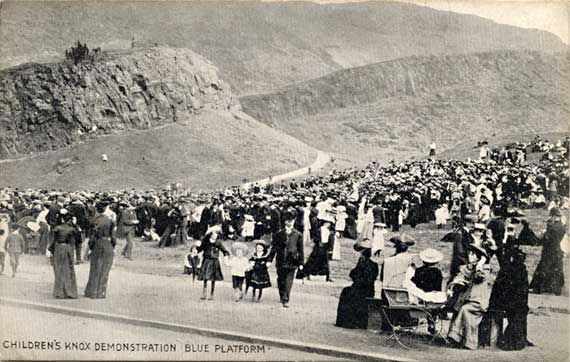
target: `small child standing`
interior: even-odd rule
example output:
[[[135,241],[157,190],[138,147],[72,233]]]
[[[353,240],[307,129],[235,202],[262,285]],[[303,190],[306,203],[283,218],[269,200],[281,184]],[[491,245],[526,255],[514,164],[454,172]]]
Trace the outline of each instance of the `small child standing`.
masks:
[[[262,240],[256,240],[256,249],[254,255],[250,258],[251,272],[249,283],[253,289],[252,296],[252,301],[255,301],[256,294],[256,290],[258,290],[257,302],[259,302],[262,296],[263,289],[271,286],[268,270],[268,266],[270,266],[270,262],[268,260],[268,249],[266,243]]]
[[[231,270],[232,278],[233,290],[234,288],[235,301],[238,302],[243,298],[243,290],[242,290],[246,272],[250,267],[250,263],[247,257],[249,253],[249,248],[244,243],[240,242],[234,242],[231,246],[232,257],[227,263]]]
[[[20,256],[23,254],[25,241],[19,230],[19,225],[15,224],[14,227],[15,230],[9,234],[5,241],[5,245],[4,247],[9,257],[10,263],[12,270],[12,277],[15,277],[16,273],[19,263]]]
[[[199,273],[200,265],[201,262],[196,245],[193,245],[191,248],[184,261],[184,274],[192,275],[192,281],[194,282],[196,277]]]

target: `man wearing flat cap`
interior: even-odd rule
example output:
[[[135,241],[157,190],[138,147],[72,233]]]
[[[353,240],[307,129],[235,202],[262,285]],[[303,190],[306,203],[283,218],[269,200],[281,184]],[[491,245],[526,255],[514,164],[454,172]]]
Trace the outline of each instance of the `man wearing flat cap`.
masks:
[[[273,260],[276,256],[277,281],[280,297],[280,301],[286,309],[289,302],[291,289],[293,284],[296,269],[298,268],[302,270],[304,261],[303,237],[301,233],[294,229],[295,215],[286,212],[284,216],[285,223],[285,227],[276,232],[273,236],[272,248],[268,258],[269,262],[273,262]]]

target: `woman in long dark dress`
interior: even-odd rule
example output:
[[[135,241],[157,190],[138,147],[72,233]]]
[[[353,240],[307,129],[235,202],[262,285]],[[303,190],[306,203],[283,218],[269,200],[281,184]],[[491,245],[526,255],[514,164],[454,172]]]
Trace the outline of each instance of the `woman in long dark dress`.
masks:
[[[81,236],[73,223],[71,215],[60,211],[60,220],[61,224],[55,227],[53,231],[53,242],[50,247],[50,252],[53,254],[55,279],[53,292],[53,296],[58,299],[67,298],[74,299],[78,297],[76,277],[74,267],[75,244],[80,241]]]
[[[323,224],[319,229],[314,240],[314,244],[313,249],[306,262],[303,268],[302,273],[298,273],[298,277],[306,276],[309,280],[311,275],[326,275],[326,281],[333,282],[330,277],[329,258],[328,253],[334,241],[334,231],[331,226],[332,222],[329,220],[323,220]]]
[[[374,287],[374,283],[378,276],[379,270],[378,265],[374,261],[370,260],[372,243],[368,239],[354,246],[355,250],[362,253],[355,267],[349,275],[353,282],[352,286],[344,288],[341,293],[337,310],[336,326],[347,328],[357,328],[366,329],[368,324],[368,304],[366,298],[373,297],[375,292]]]
[[[84,293],[86,297],[93,298],[105,298],[109,275],[114,259],[114,249],[116,245],[115,228],[115,222],[109,216],[104,214],[107,204],[101,203],[96,206],[98,214],[93,220],[92,234],[89,241],[90,255],[90,269],[88,282]]]
[[[551,219],[548,224],[547,229],[542,240],[542,249],[541,258],[535,272],[529,288],[534,293],[540,294],[545,293],[551,293],[556,295],[560,295],[564,285],[563,262],[563,253],[560,247],[560,243],[566,232],[566,228],[561,221],[561,211],[557,208],[553,208],[550,212]]]
[[[508,324],[501,338],[498,342],[500,348],[506,350],[522,350],[527,344],[527,317],[529,309],[528,306],[528,275],[525,263],[525,253],[521,251],[515,243],[513,232],[509,229],[507,229],[508,236],[505,244],[500,246],[496,253],[500,266],[500,270],[494,282],[491,294],[489,308],[499,310],[505,310]]]
[[[207,282],[210,281],[211,285],[209,300],[213,300],[215,287],[215,282],[223,280],[223,276],[219,259],[220,250],[225,257],[229,257],[229,253],[218,236],[222,233],[221,227],[216,225],[208,230],[202,241],[197,248],[198,252],[203,252],[203,260],[198,279],[204,282],[201,300],[205,300],[207,293]]]

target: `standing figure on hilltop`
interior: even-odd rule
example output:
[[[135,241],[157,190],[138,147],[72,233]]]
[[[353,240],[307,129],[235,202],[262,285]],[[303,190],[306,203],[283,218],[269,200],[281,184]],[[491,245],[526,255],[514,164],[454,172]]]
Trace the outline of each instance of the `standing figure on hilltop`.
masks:
[[[430,148],[429,153],[430,158],[431,156],[435,156],[436,154],[436,143],[434,142],[432,142],[429,147]]]

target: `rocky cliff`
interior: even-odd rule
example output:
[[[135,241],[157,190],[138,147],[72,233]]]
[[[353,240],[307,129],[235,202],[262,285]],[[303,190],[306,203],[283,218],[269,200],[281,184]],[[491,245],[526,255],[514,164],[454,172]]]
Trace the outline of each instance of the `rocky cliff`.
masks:
[[[471,86],[485,92],[499,83],[507,87],[509,82],[520,81],[520,89],[509,89],[513,92],[524,93],[533,87],[533,82],[548,83],[553,87],[553,92],[561,87],[568,88],[567,83],[570,78],[570,53],[560,54],[554,56],[531,52],[511,52],[505,51],[453,56],[410,57],[339,71],[323,77],[286,87],[273,93],[241,97],[240,101],[245,112],[269,124],[276,124],[295,118],[330,112],[335,109],[370,103],[397,96],[419,97],[423,94],[447,87],[462,86]],[[559,94],[561,102],[568,94]]]
[[[0,71],[0,159],[13,158],[32,153],[58,149],[100,135],[128,129],[148,129],[170,123],[190,120],[194,115],[207,110],[238,110],[240,105],[233,98],[228,86],[218,77],[216,68],[205,59],[189,50],[156,47],[121,53],[111,53],[96,61],[75,64],[66,62],[47,64],[30,64]]]
[[[454,147],[458,142],[491,137],[495,135],[522,134],[557,131],[566,132],[570,127],[570,53],[548,54],[524,51],[499,51],[451,56],[410,57],[339,71],[323,77],[289,86],[272,93],[240,98],[243,110],[258,120],[284,131],[315,147],[361,158],[396,159],[425,154],[429,142],[436,141],[441,149]]]

